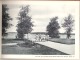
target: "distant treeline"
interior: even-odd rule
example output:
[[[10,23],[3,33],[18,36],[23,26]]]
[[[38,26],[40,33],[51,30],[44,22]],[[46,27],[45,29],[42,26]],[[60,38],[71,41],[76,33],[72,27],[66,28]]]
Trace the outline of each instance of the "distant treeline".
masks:
[[[29,34],[47,34],[47,32],[32,32]],[[7,32],[8,34],[11,33],[16,33],[17,35],[17,32]],[[67,33],[58,33],[63,35]],[[75,33],[71,33],[71,35],[75,35]]]

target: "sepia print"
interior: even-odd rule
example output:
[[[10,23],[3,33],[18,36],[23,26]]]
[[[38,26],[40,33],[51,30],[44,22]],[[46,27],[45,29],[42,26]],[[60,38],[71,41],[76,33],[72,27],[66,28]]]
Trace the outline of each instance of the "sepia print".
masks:
[[[63,2],[65,1],[61,2],[57,2],[51,1],[52,2],[46,1],[47,2],[41,1],[27,1],[26,3],[22,4],[13,4],[3,3],[2,6],[2,54],[5,55],[9,54],[10,56],[10,54],[17,55],[37,55],[35,56],[39,57],[39,55],[46,56],[44,55],[55,56],[59,56],[57,55],[64,56],[62,55],[68,56],[70,55],[75,56],[76,52],[75,53],[76,49],[75,51],[76,47],[76,43],[77,44],[75,40],[76,40],[76,31],[79,31],[74,27],[78,26],[76,24],[76,19],[78,18],[77,13],[77,8],[79,8],[78,3],[79,2]]]

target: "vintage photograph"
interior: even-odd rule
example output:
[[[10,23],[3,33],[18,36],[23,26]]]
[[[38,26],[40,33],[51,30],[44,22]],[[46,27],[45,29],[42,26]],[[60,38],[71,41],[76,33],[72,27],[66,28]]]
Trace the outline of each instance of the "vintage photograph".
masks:
[[[44,2],[40,1],[33,1],[35,2],[28,1],[27,3],[23,4],[9,4],[3,3],[2,6],[2,54],[6,54],[23,55],[75,55],[75,32],[76,34],[75,29],[75,23],[77,16],[76,16],[78,5],[76,2],[55,2],[53,1],[49,3],[48,1]]]

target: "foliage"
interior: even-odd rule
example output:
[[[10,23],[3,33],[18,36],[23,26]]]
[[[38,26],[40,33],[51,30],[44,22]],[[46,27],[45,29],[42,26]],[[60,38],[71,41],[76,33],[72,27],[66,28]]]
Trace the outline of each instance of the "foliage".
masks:
[[[6,33],[7,30],[12,24],[9,23],[10,19],[11,20],[13,19],[10,17],[8,12],[9,8],[8,9],[7,5],[3,4],[2,7],[2,36],[4,36],[8,33]]]
[[[49,37],[54,38],[59,38],[59,33],[58,29],[60,28],[58,21],[57,22],[58,17],[55,17],[51,19],[51,22],[50,20],[48,27],[47,25],[47,30]]]
[[[31,21],[31,18],[28,13],[29,13],[29,5],[26,6],[21,8],[21,10],[20,10],[18,19],[19,21],[17,25],[17,37],[21,39],[23,39],[25,34],[27,34],[31,32],[32,30],[33,25]]]
[[[72,15],[68,15],[68,17],[65,17],[64,22],[62,25],[63,28],[65,28],[67,34],[67,38],[70,38],[71,34],[72,30],[73,32],[74,21],[72,17]]]

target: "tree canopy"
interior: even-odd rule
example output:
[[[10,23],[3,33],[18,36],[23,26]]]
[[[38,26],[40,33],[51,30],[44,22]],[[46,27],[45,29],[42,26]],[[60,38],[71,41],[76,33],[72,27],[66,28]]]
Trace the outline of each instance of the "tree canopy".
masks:
[[[58,21],[57,22],[58,17],[54,17],[50,19],[52,21],[50,21],[48,26],[47,27],[47,31],[48,35],[52,38],[59,38],[59,33],[58,29],[60,28]]]
[[[6,4],[3,4],[2,7],[2,34],[4,37],[7,33],[6,32],[7,30],[12,24],[9,23],[10,19],[11,21],[12,19],[9,15],[8,11],[9,9]]]
[[[31,32],[32,30],[33,25],[31,21],[32,18],[30,17],[28,13],[29,13],[29,5],[26,6],[21,8],[21,11],[20,9],[18,20],[19,20],[17,26],[17,34],[18,38],[24,39],[22,38],[24,38],[24,34],[27,34]]]
[[[69,14],[67,18],[66,16],[64,19],[64,23],[62,23],[62,27],[64,28],[66,33],[67,33],[67,38],[69,38],[71,34],[72,30],[73,32],[74,20],[71,14]]]

